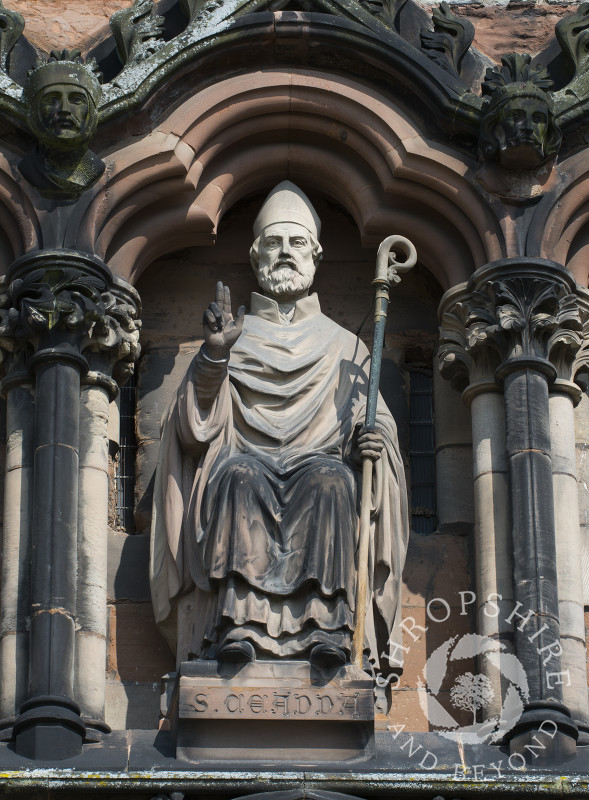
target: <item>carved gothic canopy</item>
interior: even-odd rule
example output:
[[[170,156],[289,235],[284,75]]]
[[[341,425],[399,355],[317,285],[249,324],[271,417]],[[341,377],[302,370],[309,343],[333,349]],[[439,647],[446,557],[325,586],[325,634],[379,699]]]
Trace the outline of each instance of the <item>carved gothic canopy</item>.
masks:
[[[335,65],[346,72],[385,80],[391,94],[401,99],[408,90],[433,110],[425,124],[441,129],[481,159],[507,169],[532,170],[558,156],[565,122],[567,134],[583,123],[589,102],[589,82],[585,79],[589,63],[582,44],[589,22],[586,4],[555,27],[561,53],[546,66],[532,65],[530,55],[513,54],[502,59],[501,66],[489,68],[482,83],[471,48],[475,30],[470,22],[454,14],[444,1],[432,14],[433,30],[421,29],[420,46],[405,37],[403,19],[414,12],[409,0],[305,0],[300,11],[308,16],[309,36],[299,48],[273,49],[272,61],[329,69]],[[139,109],[182,69],[198,68],[199,80],[219,75],[231,47],[246,66],[255,64],[265,49],[250,46],[254,40],[262,45],[269,34],[262,15],[269,10],[279,14],[287,1],[245,0],[227,5],[221,2],[206,4],[183,0],[173,4],[175,17],[154,14],[153,0],[135,0],[133,5],[115,13],[110,21],[119,64],[116,68],[112,56],[103,63],[83,62],[79,51],[53,51],[46,62],[26,64],[29,48],[14,46],[25,38],[23,17],[0,6],[0,109],[19,125],[25,124],[37,143],[21,162],[21,174],[44,196],[67,202],[75,199],[98,180],[105,167],[89,148],[98,126]],[[282,14],[280,38],[296,39],[300,36],[295,19]],[[101,88],[97,78],[97,65],[108,77]],[[15,78],[28,70],[29,75],[23,88]],[[176,31],[181,13],[186,21],[181,32]],[[110,51],[102,46],[94,49],[97,54]],[[309,48],[309,40],[321,46]]]

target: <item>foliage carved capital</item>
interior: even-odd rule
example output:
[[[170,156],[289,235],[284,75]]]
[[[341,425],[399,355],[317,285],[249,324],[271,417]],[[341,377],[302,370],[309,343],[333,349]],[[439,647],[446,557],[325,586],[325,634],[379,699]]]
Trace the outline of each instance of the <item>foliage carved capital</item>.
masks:
[[[528,258],[496,262],[477,270],[467,284],[446,294],[442,300],[439,355],[441,373],[458,388],[489,386],[513,370],[531,367],[546,374],[551,382],[556,381],[562,389],[569,390],[577,373],[589,365],[589,357],[585,356],[589,331],[589,306],[586,290],[576,285],[571,275],[561,266],[552,262]]]
[[[82,352],[88,360],[90,369],[84,379],[84,383],[102,385],[107,388],[112,397],[116,396],[118,386],[123,385],[132,375],[141,351],[139,340],[141,325],[140,315],[141,305],[138,293],[128,284],[120,279],[102,295],[105,313],[88,333],[81,345]]]
[[[0,318],[0,347],[4,353],[20,353],[20,364],[24,358],[30,366],[44,359],[62,360],[76,363],[86,376],[86,382],[104,385],[111,394],[116,394],[116,384],[125,381],[133,371],[133,365],[139,354],[140,304],[138,293],[123,281],[113,278],[107,267],[94,257],[73,251],[41,251],[23,256],[12,265],[1,297]]]

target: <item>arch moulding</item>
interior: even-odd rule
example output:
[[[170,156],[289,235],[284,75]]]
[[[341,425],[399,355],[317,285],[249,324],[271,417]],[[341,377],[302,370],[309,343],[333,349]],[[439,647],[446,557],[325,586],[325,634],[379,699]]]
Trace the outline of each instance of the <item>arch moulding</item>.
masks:
[[[107,163],[106,175],[68,223],[62,245],[92,252],[105,260],[114,273],[134,283],[153,259],[183,247],[212,244],[221,217],[238,200],[287,178],[301,184],[306,190],[322,192],[346,208],[354,218],[365,246],[374,246],[393,231],[413,238],[423,262],[445,289],[467,279],[476,267],[505,255],[503,235],[495,216],[468,179],[469,164],[455,157],[449,148],[423,139],[415,125],[380,94],[353,80],[303,71],[268,70],[224,80],[199,92],[157,121],[154,131],[142,139],[100,155]]]

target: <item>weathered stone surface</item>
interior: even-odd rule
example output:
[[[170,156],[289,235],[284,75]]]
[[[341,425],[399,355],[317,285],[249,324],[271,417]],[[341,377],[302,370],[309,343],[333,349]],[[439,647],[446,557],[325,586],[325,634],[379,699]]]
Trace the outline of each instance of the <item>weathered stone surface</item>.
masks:
[[[109,678],[106,682],[106,690],[105,721],[113,730],[136,729],[157,729],[160,715],[159,708],[161,691],[159,682],[145,682],[127,681],[123,682],[115,681]]]
[[[103,36],[109,34],[108,21],[112,14],[132,4],[132,0],[73,0],[44,0],[43,4],[29,0],[11,0],[9,6],[23,15],[26,22],[25,33],[36,45],[48,52],[54,48],[70,48],[84,44],[88,46]]]
[[[472,445],[472,423],[470,410],[464,403],[459,392],[454,389],[448,381],[443,379],[439,372],[438,358],[435,358],[433,366],[434,406],[435,410],[435,431],[436,447],[440,448],[447,445]]]
[[[507,466],[505,452],[505,416],[503,398],[498,392],[486,392],[478,395],[472,400],[473,446],[473,469],[475,478],[485,473],[492,472],[507,472]]]
[[[440,534],[426,536],[411,533],[407,556],[407,563],[404,571],[402,600],[404,609],[413,606],[423,606],[435,597],[443,597],[453,608],[460,604],[459,592],[469,590],[471,586],[468,539]]]
[[[484,2],[464,2],[452,3],[452,12],[467,17],[475,26],[474,46],[496,59],[503,53],[517,50],[535,53],[547,46],[554,34],[554,26],[559,19],[577,10],[578,4],[571,2],[546,2],[542,0],[532,0],[528,2],[509,3],[505,0],[484,0]],[[48,0],[41,4],[30,0],[11,0],[9,7],[19,12],[25,17],[26,25],[25,34],[38,46],[47,51],[56,48],[80,46],[84,49],[90,47],[109,33],[108,20],[115,12],[132,6],[132,0]],[[432,7],[439,4],[438,0],[418,0],[417,4],[426,10],[427,16],[431,15]],[[162,12],[170,4],[163,0],[155,4],[156,12]]]
[[[304,661],[257,662],[238,669],[218,666],[216,661],[194,661],[181,664],[178,681],[177,696],[172,702],[171,714],[178,758],[194,761],[202,759],[227,760],[270,758],[274,761],[307,763],[370,757],[374,752],[374,713],[372,680],[357,667],[343,667],[336,673],[320,674]]]
[[[235,675],[235,669],[220,675],[216,662],[189,662],[181,666],[181,678],[179,686],[178,713],[182,719],[235,720],[247,719],[304,721],[318,719],[342,722],[369,721],[374,718],[372,682],[362,672],[347,668],[334,679],[328,682],[313,680],[310,667],[304,662],[269,662],[246,666]]]
[[[583,589],[583,600],[585,605],[589,605],[589,448],[586,444],[589,440],[589,397],[584,393],[575,411],[576,467],[580,524],[581,528],[581,554]]]
[[[473,632],[477,605],[470,573],[469,541],[467,537],[437,534],[428,536],[411,534],[404,576],[403,597],[403,618],[405,625],[402,645],[408,649],[404,655],[403,673],[398,683],[393,682],[392,703],[389,718],[392,724],[405,724],[408,730],[429,731],[429,723],[424,715],[418,696],[417,681],[423,678],[423,672],[427,659],[449,636]],[[451,707],[449,692],[456,677],[467,668],[463,663],[456,669],[449,669],[443,688],[437,699],[455,716],[457,710]]]
[[[538,1],[506,2],[502,0],[495,0],[491,2],[467,2],[451,4],[455,14],[466,16],[475,26],[474,45],[492,58],[498,61],[500,56],[506,53],[515,51],[536,54],[546,47],[554,37],[554,27],[560,19],[576,11],[579,3],[554,3]]]
[[[105,673],[104,668],[106,648],[105,636],[91,632],[77,630],[76,635],[75,664],[76,677],[75,688],[75,699],[81,709],[82,716],[95,720],[103,720],[105,711]]]
[[[439,529],[445,533],[469,533],[474,523],[474,501],[472,481],[472,447],[468,445],[448,445],[442,448],[438,448],[436,454],[436,492]]]
[[[484,604],[489,596],[496,593],[506,600],[511,599],[513,592],[511,582],[512,556],[511,535],[509,524],[509,492],[506,472],[480,475],[475,482],[475,497],[477,505],[476,550],[479,596],[479,604]],[[489,620],[489,625],[497,624],[500,620]]]
[[[151,603],[119,603],[109,606],[109,634],[107,672],[122,681],[135,681],[140,683],[159,682],[162,676],[175,668],[174,658],[168,645],[155,626]]]
[[[150,602],[149,577],[149,534],[134,534],[130,535],[109,529],[108,536],[108,570],[107,593],[108,599],[117,601],[124,600],[135,602]]]
[[[4,717],[12,716],[26,697],[28,686],[28,665],[30,598],[30,529],[33,488],[34,400],[29,387],[15,387],[8,395],[5,418],[6,422],[6,471],[3,482],[5,494],[2,533],[2,566],[0,587],[2,612],[0,623],[0,670],[2,675],[0,701],[0,714]]]

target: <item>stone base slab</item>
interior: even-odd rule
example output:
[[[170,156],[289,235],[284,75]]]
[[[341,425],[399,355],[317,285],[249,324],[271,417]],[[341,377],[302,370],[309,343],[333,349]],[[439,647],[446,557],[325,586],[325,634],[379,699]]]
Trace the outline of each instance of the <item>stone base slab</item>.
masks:
[[[262,759],[309,765],[320,762],[374,757],[374,699],[372,681],[368,675],[354,666],[347,666],[330,673],[315,670],[307,661],[259,661],[241,666],[221,665],[214,661],[195,661],[181,663],[171,704],[170,714],[176,746],[176,758],[194,762],[204,760],[258,761]]]

